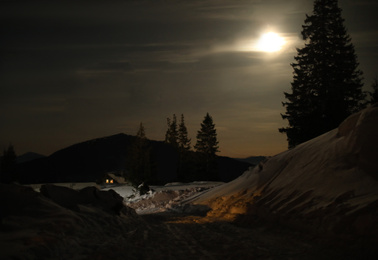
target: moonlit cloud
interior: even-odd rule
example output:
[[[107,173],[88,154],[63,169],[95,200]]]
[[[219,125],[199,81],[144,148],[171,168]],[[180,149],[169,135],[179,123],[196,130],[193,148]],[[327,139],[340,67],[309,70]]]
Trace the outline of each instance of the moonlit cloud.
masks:
[[[210,112],[218,129],[221,154],[240,157],[259,154],[272,155],[286,149],[287,145],[284,135],[279,134],[277,129],[285,124],[279,114],[284,112],[281,103],[284,99],[283,92],[289,91],[292,78],[291,63],[297,47],[301,46],[300,30],[306,14],[312,11],[312,1],[249,0],[165,1],[113,1],[84,2],[4,1],[0,3],[2,41],[0,45],[2,56],[0,63],[0,148],[13,143],[18,154],[31,151],[49,154],[68,145],[89,139],[123,132],[134,135],[141,120],[145,124],[147,136],[152,139],[163,140],[166,128],[166,117],[184,113],[190,136],[195,144],[195,135],[205,114]],[[356,46],[357,53],[367,84],[376,75],[375,66],[377,59],[377,23],[375,17],[378,8],[374,1],[364,1],[363,5],[356,1],[345,0],[340,2],[348,29]],[[262,53],[252,47],[266,31],[274,31],[286,40],[282,50],[276,53]]]

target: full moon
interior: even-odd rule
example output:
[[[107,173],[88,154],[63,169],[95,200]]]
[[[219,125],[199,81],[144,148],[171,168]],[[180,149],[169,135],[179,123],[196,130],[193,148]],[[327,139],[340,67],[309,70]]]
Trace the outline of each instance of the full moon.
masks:
[[[276,52],[280,50],[285,43],[285,42],[284,38],[280,37],[277,33],[271,32],[269,32],[262,35],[257,44],[257,48],[259,51],[268,52]]]

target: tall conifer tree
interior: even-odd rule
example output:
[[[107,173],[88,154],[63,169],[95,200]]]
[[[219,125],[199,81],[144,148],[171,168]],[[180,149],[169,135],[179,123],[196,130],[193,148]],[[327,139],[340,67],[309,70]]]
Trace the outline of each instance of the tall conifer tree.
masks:
[[[378,103],[378,78],[375,78],[371,86],[371,87],[373,90],[374,91],[369,93],[370,97],[370,103],[372,104],[374,104]]]
[[[167,118],[167,124],[168,128],[166,133],[165,140],[166,143],[170,144],[176,148],[178,147],[178,135],[179,135],[177,127],[177,121],[176,116],[174,113],[173,116],[172,120],[169,118]]]
[[[125,177],[136,187],[143,183],[147,184],[154,181],[154,169],[152,159],[152,151],[145,133],[145,128],[141,122],[134,140],[129,148],[128,153],[128,157],[127,172]]]
[[[207,113],[201,125],[201,129],[197,132],[197,141],[195,147],[196,151],[198,152],[197,167],[198,180],[218,180],[218,173],[217,158],[216,153],[219,152],[218,147],[219,149],[216,130],[215,125],[211,116]]]
[[[279,129],[281,133],[286,133],[290,148],[335,128],[349,115],[361,109],[366,95],[362,91],[362,73],[359,69],[354,47],[344,25],[344,20],[341,16],[341,10],[338,6],[338,0],[315,0],[313,14],[307,15],[303,27],[302,34],[305,44],[303,48],[298,48],[295,62],[291,64],[294,70],[294,78],[292,84],[292,93],[283,93],[288,101],[282,103],[286,108],[286,113],[281,117],[288,120],[289,127]]]
[[[193,160],[192,153],[190,153],[191,147],[191,140],[188,136],[188,132],[185,123],[183,114],[181,114],[181,118],[180,123],[178,127],[178,149],[179,153],[178,172],[178,180],[186,182],[186,181],[190,181],[192,176],[195,171],[193,164]]]
[[[181,151],[189,151],[191,147],[191,140],[192,139],[188,138],[188,133],[187,129],[185,125],[184,119],[184,115],[182,113],[181,115],[181,120],[179,125],[178,134],[178,141],[179,147]]]
[[[196,151],[205,154],[209,156],[215,156],[217,152],[219,152],[218,148],[219,148],[217,139],[217,135],[215,127],[215,125],[211,116],[207,113],[202,123],[201,124],[201,129],[198,131],[197,136],[197,141],[195,147]]]

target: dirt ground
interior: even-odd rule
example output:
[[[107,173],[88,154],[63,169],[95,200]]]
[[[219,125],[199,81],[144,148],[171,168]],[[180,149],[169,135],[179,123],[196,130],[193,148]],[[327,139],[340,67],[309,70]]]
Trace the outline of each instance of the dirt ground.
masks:
[[[114,243],[112,247],[108,247],[97,250],[87,259],[197,259],[369,259],[369,255],[358,250],[323,243],[319,239],[284,228],[280,228],[269,225],[248,225],[222,221],[211,220],[205,217],[184,215],[168,213],[157,213],[141,216],[144,224],[137,227],[119,242]]]

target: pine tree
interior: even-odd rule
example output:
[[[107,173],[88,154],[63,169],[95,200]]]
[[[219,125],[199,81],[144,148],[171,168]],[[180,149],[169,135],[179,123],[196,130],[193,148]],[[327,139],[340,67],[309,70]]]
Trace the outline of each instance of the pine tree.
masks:
[[[145,183],[147,184],[154,180],[154,175],[152,159],[152,155],[151,148],[145,133],[145,128],[141,122],[135,138],[128,151],[128,162],[127,166],[126,179],[131,182],[133,186],[138,187],[140,184]]]
[[[373,90],[374,91],[369,93],[370,97],[370,101],[369,102],[370,104],[374,104],[378,103],[378,78],[375,78],[371,86]]]
[[[165,142],[172,145],[173,147],[177,148],[178,146],[178,138],[177,121],[176,116],[174,113],[172,121],[170,118],[167,118],[167,125],[168,127],[165,138]]]
[[[184,115],[182,113],[181,115],[181,120],[179,125],[178,134],[178,141],[179,149],[182,151],[189,151],[191,148],[191,140],[192,139],[188,138],[188,133],[187,129],[185,125],[184,119]]]
[[[217,158],[216,153],[219,152],[218,147],[217,135],[215,125],[211,116],[207,113],[201,125],[201,129],[197,133],[197,141],[195,147],[197,154],[197,168],[198,180],[218,180],[217,172],[218,174],[217,163]]]
[[[215,125],[211,116],[207,113],[202,123],[201,124],[201,129],[198,131],[197,136],[197,141],[195,147],[196,151],[205,154],[209,156],[215,156],[217,152],[219,152],[218,148],[219,148],[217,139],[217,135],[215,127]]]
[[[295,62],[291,64],[294,70],[294,76],[292,84],[292,93],[284,93],[288,101],[282,103],[286,108],[286,113],[281,117],[288,120],[289,127],[278,129],[282,133],[286,133],[290,148],[324,133],[337,127],[346,117],[362,108],[365,95],[362,91],[362,73],[358,68],[357,57],[350,37],[347,33],[337,0],[315,0],[313,14],[307,15],[303,27],[302,34],[305,44],[303,48],[298,48]]]
[[[185,125],[184,116],[185,115],[181,114],[181,120],[179,125],[178,134],[178,150],[179,154],[178,169],[178,180],[183,182],[192,181],[191,177],[195,172],[193,157],[191,151],[190,153],[191,147],[191,140],[192,139],[188,138],[188,133],[187,129]]]
[[[141,122],[137,132],[136,137],[140,139],[141,140],[146,140],[147,138],[146,139],[145,129],[142,122]]]

